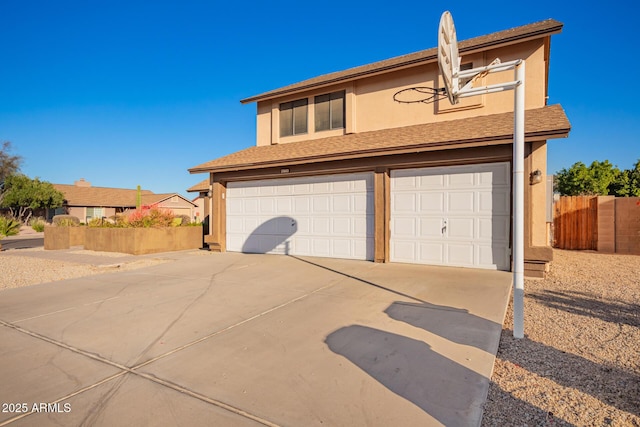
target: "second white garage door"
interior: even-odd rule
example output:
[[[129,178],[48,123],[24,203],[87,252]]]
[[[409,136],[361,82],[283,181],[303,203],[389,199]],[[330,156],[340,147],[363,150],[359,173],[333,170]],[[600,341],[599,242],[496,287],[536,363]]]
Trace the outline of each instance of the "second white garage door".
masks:
[[[227,250],[252,253],[273,253],[369,260],[373,260],[373,175],[368,173],[237,182],[227,183]]]
[[[510,222],[510,175],[508,162],[462,166],[395,170],[391,172],[391,224],[390,261],[507,270],[510,266],[509,238]]]

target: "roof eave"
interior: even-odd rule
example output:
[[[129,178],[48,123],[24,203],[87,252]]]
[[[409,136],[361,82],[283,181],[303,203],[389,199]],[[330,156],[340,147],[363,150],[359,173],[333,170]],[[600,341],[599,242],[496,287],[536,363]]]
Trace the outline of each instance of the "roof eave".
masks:
[[[471,139],[455,141],[435,142],[400,147],[382,148],[367,150],[360,150],[356,152],[294,158],[269,161],[227,165],[216,167],[197,167],[189,170],[191,173],[214,173],[233,172],[274,167],[290,166],[304,164],[357,159],[375,156],[383,156],[425,152],[430,151],[482,146],[511,144],[513,140],[512,134],[494,136],[481,139]],[[566,138],[571,128],[542,131],[530,132],[525,135],[525,142],[537,141],[551,139]],[[197,170],[197,172],[191,172],[192,170]]]

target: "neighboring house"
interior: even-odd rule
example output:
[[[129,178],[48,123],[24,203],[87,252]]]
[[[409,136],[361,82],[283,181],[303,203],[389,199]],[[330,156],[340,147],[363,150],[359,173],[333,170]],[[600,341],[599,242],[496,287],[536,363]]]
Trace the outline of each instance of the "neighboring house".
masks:
[[[138,193],[138,189],[127,189],[100,187],[94,187],[87,181],[81,179],[72,185],[58,184],[53,184],[54,188],[64,194],[65,198],[63,207],[51,212],[51,217],[56,214],[65,213],[78,217],[81,222],[87,222],[94,218],[108,218],[120,213],[136,208]],[[156,194],[148,190],[140,190],[141,206],[155,206],[170,210],[176,215],[186,215],[193,220],[193,211],[195,204],[177,193]]]
[[[206,217],[209,212],[209,179],[205,179],[186,190],[189,192],[194,193],[198,193],[198,195],[191,200],[196,206],[194,209],[194,215],[198,222],[204,222]]]
[[[325,75],[244,99],[241,103],[257,103],[257,145],[190,168],[190,173],[208,173],[207,187],[211,195],[210,235],[205,237],[212,250],[287,254],[509,270],[511,265],[512,167],[514,93],[509,91],[462,99],[454,106],[445,98],[433,103],[397,103],[393,97],[401,90],[416,87],[444,87],[437,63],[437,47],[431,49]],[[525,177],[547,173],[547,139],[567,137],[571,127],[561,105],[546,105],[551,36],[561,32],[563,24],[552,19],[459,42],[462,69],[487,65],[494,60],[526,59]],[[547,239],[546,186],[525,180],[525,273],[540,275],[553,254]],[[513,80],[513,72],[483,76],[475,87]]]

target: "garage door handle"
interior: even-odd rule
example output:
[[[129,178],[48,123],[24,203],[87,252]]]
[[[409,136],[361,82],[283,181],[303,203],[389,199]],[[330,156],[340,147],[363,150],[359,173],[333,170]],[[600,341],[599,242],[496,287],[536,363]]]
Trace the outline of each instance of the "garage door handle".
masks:
[[[447,222],[445,219],[443,222],[443,226],[441,230],[442,234],[444,235],[447,229]]]

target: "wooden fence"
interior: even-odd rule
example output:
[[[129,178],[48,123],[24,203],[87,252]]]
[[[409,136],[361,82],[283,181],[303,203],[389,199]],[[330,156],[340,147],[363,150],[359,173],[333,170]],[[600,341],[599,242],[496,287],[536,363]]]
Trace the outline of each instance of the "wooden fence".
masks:
[[[578,249],[597,250],[598,236],[598,222],[597,218],[598,208],[597,196],[562,196],[554,205],[554,247],[562,249]]]

